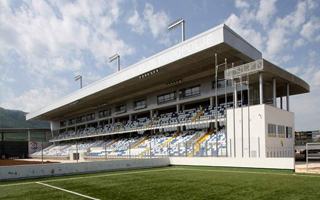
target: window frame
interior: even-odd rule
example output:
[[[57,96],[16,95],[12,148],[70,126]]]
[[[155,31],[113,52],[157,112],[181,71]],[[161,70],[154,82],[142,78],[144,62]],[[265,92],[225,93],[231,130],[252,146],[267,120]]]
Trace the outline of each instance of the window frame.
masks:
[[[175,101],[177,96],[175,91],[171,92],[163,94],[157,96],[157,103],[158,105],[167,103]],[[159,99],[161,98],[162,100]]]

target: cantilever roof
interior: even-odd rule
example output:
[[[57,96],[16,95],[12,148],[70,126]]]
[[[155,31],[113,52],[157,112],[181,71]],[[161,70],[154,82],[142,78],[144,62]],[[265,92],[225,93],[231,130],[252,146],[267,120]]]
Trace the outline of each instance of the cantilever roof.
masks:
[[[268,73],[270,76],[274,76],[281,77],[285,82],[290,83],[290,95],[294,95],[303,93],[307,93],[310,92],[310,88],[309,84],[297,76],[293,74],[292,74],[285,70],[268,61],[264,59],[263,60],[263,71]]]
[[[123,99],[128,93],[135,93],[140,90],[146,89],[145,81],[139,80],[139,76],[158,68],[159,72],[153,80],[148,79],[149,92],[152,89],[151,84],[155,85],[165,81],[175,76],[187,76],[195,72],[194,70],[208,70],[200,66],[207,63],[208,59],[212,61],[213,52],[217,52],[227,57],[232,62],[233,57],[241,58],[245,63],[255,60],[262,59],[261,53],[227,26],[222,24],[194,37],[165,50],[148,58],[130,66],[120,71],[110,75],[68,95],[52,104],[30,113],[25,117],[28,119],[35,119],[52,120],[78,111],[77,110],[99,105],[103,104],[121,95]],[[304,81],[298,77],[271,63],[263,59],[263,71],[267,79],[271,79],[278,76],[277,85],[283,85],[290,82],[290,95],[305,93],[310,91],[310,86]],[[279,95],[286,95],[282,94],[280,90]],[[135,88],[135,90],[128,88]]]
[[[262,57],[261,52],[259,51],[227,26],[224,24],[220,25],[178,44],[126,68],[120,71],[110,75],[89,85],[84,87],[57,101],[52,104],[30,113],[26,115],[27,120],[32,119],[44,119],[42,115],[66,106],[77,104],[79,100],[82,100],[89,96],[101,91],[106,90],[111,87],[125,82],[155,69],[159,69],[169,64],[221,44],[225,44],[239,52],[244,56],[251,60],[255,60]]]

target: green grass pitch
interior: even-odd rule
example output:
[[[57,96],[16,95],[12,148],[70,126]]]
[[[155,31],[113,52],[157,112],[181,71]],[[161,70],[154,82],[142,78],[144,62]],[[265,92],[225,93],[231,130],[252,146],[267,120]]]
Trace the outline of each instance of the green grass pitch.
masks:
[[[320,200],[320,176],[314,175],[303,175],[295,174],[289,171],[268,170],[202,167],[190,167],[180,166],[178,167],[172,167],[123,171],[98,173],[94,174],[80,175],[18,181],[0,182],[0,199],[27,199],[38,200],[63,199],[106,199],[143,200],[148,199],[159,200],[167,199],[173,200],[180,199],[184,200],[232,199],[242,200],[259,199],[263,199],[267,200],[278,199],[299,200],[297,199]],[[41,183],[46,184],[50,186],[42,185]]]

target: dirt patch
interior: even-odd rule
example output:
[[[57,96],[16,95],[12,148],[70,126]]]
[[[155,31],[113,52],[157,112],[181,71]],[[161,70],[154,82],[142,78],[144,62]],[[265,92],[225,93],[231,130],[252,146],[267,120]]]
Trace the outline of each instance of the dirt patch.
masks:
[[[21,160],[1,160],[0,158],[0,166],[5,166],[20,165],[38,164],[42,164],[43,163],[40,161],[35,161],[29,160],[31,161]],[[42,162],[45,164],[52,163],[59,163],[57,162],[53,162],[45,161],[46,162]]]

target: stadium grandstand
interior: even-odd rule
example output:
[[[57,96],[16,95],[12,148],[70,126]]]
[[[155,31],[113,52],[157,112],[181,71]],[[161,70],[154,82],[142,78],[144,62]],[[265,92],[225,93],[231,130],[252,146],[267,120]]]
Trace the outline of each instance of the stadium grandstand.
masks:
[[[294,158],[294,115],[291,111],[290,104],[290,96],[309,92],[309,86],[305,81],[263,58],[262,53],[250,44],[227,26],[222,24],[165,50],[82,88],[48,106],[27,114],[26,119],[32,119],[50,121],[53,137],[50,141],[51,145],[44,149],[42,153],[47,159],[78,160],[89,160],[123,158],[176,157],[253,158],[257,159],[274,158]],[[38,151],[30,155],[35,158],[40,156],[42,152]]]

